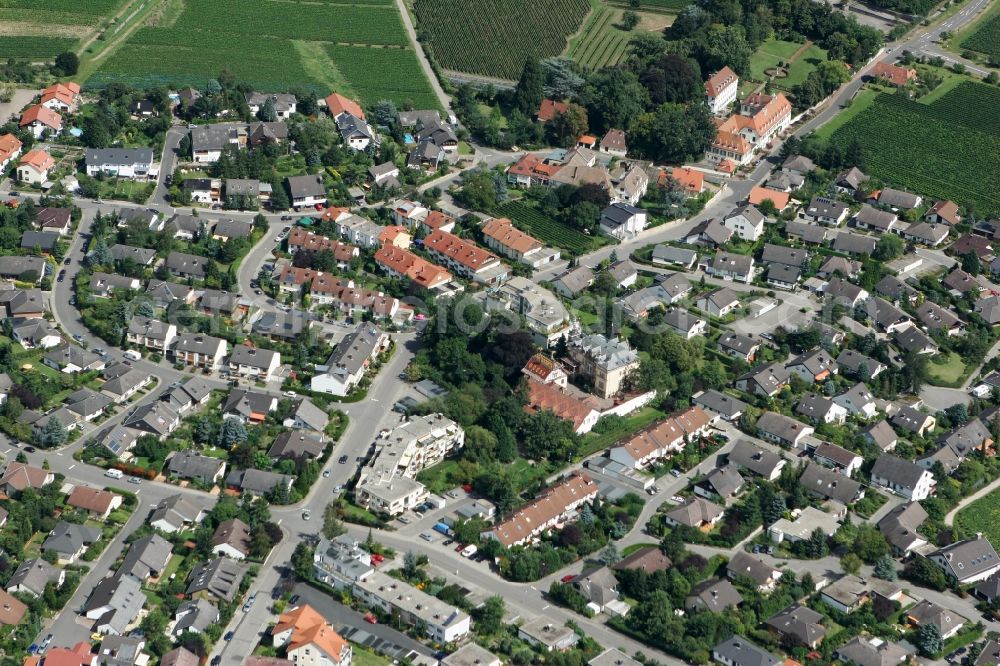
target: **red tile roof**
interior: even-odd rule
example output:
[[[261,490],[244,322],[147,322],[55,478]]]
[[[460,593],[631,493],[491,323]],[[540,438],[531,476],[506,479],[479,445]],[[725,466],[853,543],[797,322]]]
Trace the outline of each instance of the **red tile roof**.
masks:
[[[666,187],[670,179],[674,180],[684,191],[690,194],[697,194],[702,192],[704,188],[704,173],[700,171],[686,167],[673,167],[673,169],[660,171],[658,182],[658,186],[662,188]]]
[[[447,283],[453,278],[447,270],[428,261],[410,251],[387,244],[375,252],[375,260],[377,264],[391,271],[405,276],[421,286],[431,288]]]
[[[0,162],[3,162],[9,159],[22,148],[23,143],[12,134],[6,134],[0,137]]]
[[[43,150],[35,149],[24,155],[19,162],[19,165],[29,165],[39,172],[44,172],[56,165],[54,159],[47,153]]]
[[[916,69],[902,67],[886,61],[883,61],[876,64],[871,71],[872,76],[886,81],[897,87],[903,86],[910,81],[916,78],[917,74]]]
[[[335,118],[341,114],[346,112],[358,118],[365,119],[365,113],[357,102],[335,92],[325,98],[328,109],[331,115]]]
[[[529,378],[527,381],[529,390],[527,403],[524,408],[525,412],[532,413],[545,410],[551,411],[558,417],[572,422],[575,430],[579,429],[585,420],[596,408],[588,401],[582,400],[552,384],[544,384]]]
[[[571,476],[543,491],[541,495],[496,525],[492,531],[493,536],[504,545],[508,546],[526,541],[543,530],[549,524],[567,512],[567,508],[595,498],[598,491],[597,484],[584,472],[575,472]]]
[[[19,124],[22,127],[37,121],[57,131],[62,128],[62,119],[61,115],[39,104],[29,107],[22,115]]]
[[[322,615],[306,603],[282,614],[272,631],[272,635],[291,630],[291,636],[286,651],[291,652],[308,645],[312,645],[318,648],[332,659],[338,662],[342,653],[347,647],[347,642],[335,631],[328,624]]]
[[[756,185],[751,191],[748,198],[749,203],[758,206],[766,200],[770,200],[779,211],[787,207],[791,197],[790,193],[774,190]]]
[[[499,257],[490,252],[452,234],[438,230],[433,230],[424,240],[424,247],[447,257],[474,273],[478,272],[485,266],[494,262],[499,262]]]
[[[733,83],[738,81],[738,77],[735,72],[725,65],[721,70],[711,75],[704,84],[705,90],[708,96],[715,97],[719,95],[724,89]]]
[[[948,200],[936,202],[928,211],[927,215],[935,214],[944,221],[952,225],[957,225],[960,221],[958,205],[952,201]]]
[[[551,120],[556,116],[566,112],[568,108],[568,104],[564,102],[560,102],[549,99],[543,99],[537,113],[537,119],[544,122]]]
[[[328,250],[333,253],[337,261],[347,262],[359,254],[358,249],[352,245],[342,242],[338,240],[315,234],[301,227],[294,227],[291,232],[288,239],[288,248],[297,251],[302,250],[318,252]]]
[[[516,228],[508,218],[494,218],[485,223],[482,229],[485,237],[492,239],[501,245],[515,252],[522,254],[542,247],[542,243],[528,234]]]
[[[85,486],[76,486],[67,499],[66,503],[71,506],[85,510],[91,513],[102,515],[110,510],[116,496],[115,494],[107,491]]]

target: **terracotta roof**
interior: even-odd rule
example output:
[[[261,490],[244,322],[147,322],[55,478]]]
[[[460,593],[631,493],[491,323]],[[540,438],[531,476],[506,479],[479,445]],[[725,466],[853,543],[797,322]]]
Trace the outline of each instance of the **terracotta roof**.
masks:
[[[766,200],[771,200],[772,202],[779,211],[787,207],[791,197],[790,193],[782,192],[759,186],[755,186],[751,191],[748,198],[749,203],[755,205],[760,205]]]
[[[410,251],[387,244],[381,247],[375,254],[375,260],[377,264],[404,276],[426,288],[432,288],[450,281],[453,277],[447,270],[428,261]]]
[[[336,222],[342,216],[350,214],[350,210],[346,208],[336,207],[330,207],[325,209],[319,219],[325,222]]]
[[[43,97],[50,94],[61,93],[73,96],[79,95],[81,89],[78,83],[70,81],[64,83],[58,82],[42,90],[41,94]]]
[[[547,121],[552,120],[555,116],[566,112],[568,108],[568,104],[564,102],[559,102],[548,99],[543,99],[536,115],[539,121]]]
[[[485,265],[500,259],[494,254],[452,234],[438,230],[433,230],[424,240],[424,247],[444,255],[473,272],[478,272]]]
[[[596,145],[597,141],[595,136],[585,134],[580,136],[577,141],[577,143],[591,148]]]
[[[555,370],[557,365],[554,360],[540,353],[535,353],[527,362],[523,370],[536,376],[545,379]]]
[[[743,102],[744,106],[756,108],[756,112],[749,116],[734,114],[724,121],[719,127],[719,132],[732,132],[737,133],[742,129],[753,129],[758,136],[762,136],[772,127],[780,122],[783,118],[791,113],[791,105],[782,93],[772,96],[757,93],[750,96]]]
[[[545,490],[535,499],[496,525],[492,531],[495,538],[506,546],[522,542],[530,538],[546,525],[566,512],[569,505],[597,496],[598,486],[585,472],[575,472],[569,477]]]
[[[91,645],[87,642],[81,641],[71,649],[60,647],[52,648],[45,653],[44,658],[44,662],[45,666],[90,666],[93,662],[94,656],[91,651]]]
[[[903,86],[909,81],[916,78],[917,73],[915,69],[902,67],[885,61],[876,64],[871,71],[873,77],[887,80],[895,86]]]
[[[665,449],[683,440],[684,432],[674,419],[669,418],[636,434],[621,446],[636,460],[640,460],[657,450]]]
[[[324,617],[309,605],[305,604],[284,613],[279,617],[278,622],[272,630],[272,634],[279,634],[291,630],[292,632],[287,648],[287,653],[307,645],[314,645],[336,661],[347,646],[347,642],[335,631],[329,626]]]
[[[287,266],[283,270],[280,279],[281,283],[300,285],[311,282],[310,288],[313,293],[329,294],[336,301],[362,309],[369,309],[378,314],[389,315],[394,311],[394,304],[399,305],[397,300],[374,290],[355,287],[352,281],[310,269]]]
[[[95,514],[103,514],[109,510],[116,495],[107,491],[85,486],[76,486],[67,499],[66,503],[71,506],[82,509]]]
[[[544,384],[529,378],[528,383],[529,393],[525,411],[531,413],[544,410],[550,410],[558,417],[572,422],[575,430],[581,426],[587,416],[594,412],[594,407],[580,399],[551,384]]]
[[[40,149],[35,149],[24,155],[19,162],[19,166],[24,165],[29,165],[37,171],[42,172],[52,168],[55,164],[54,159],[47,153]]]
[[[737,74],[726,65],[721,70],[711,75],[704,84],[707,95],[715,97],[727,87],[738,80]]]
[[[297,248],[298,250],[319,251],[327,250],[332,251],[337,261],[349,261],[358,254],[358,250],[354,246],[338,240],[315,234],[301,227],[294,227],[288,238],[288,249]]]
[[[668,178],[674,180],[684,191],[694,194],[700,193],[704,187],[704,173],[687,167],[674,167],[668,171],[665,170],[660,172],[658,183],[658,187],[666,187],[668,182]]]
[[[491,238],[501,245],[515,252],[523,254],[535,249],[542,247],[542,243],[528,234],[516,228],[508,218],[494,218],[485,223],[482,229],[484,236]]]
[[[62,129],[62,117],[57,113],[39,104],[31,107],[22,114],[19,125],[23,127],[37,121],[53,129],[58,130]]]
[[[379,242],[391,244],[401,235],[405,235],[409,236],[409,232],[407,228],[400,225],[392,225],[383,228],[379,233]]]
[[[75,96],[65,89],[61,88],[56,88],[48,92],[43,92],[39,103],[43,105],[52,100],[55,99],[61,102],[67,106],[72,106],[75,101]]]
[[[440,211],[431,210],[420,224],[432,230],[438,229],[444,226],[455,223],[454,218]]]
[[[743,155],[752,150],[751,144],[739,134],[732,131],[722,129],[723,125],[719,125],[713,147]],[[724,166],[720,162],[720,169]],[[735,164],[731,167],[735,169]]]
[[[22,148],[22,142],[13,135],[8,133],[0,137],[0,162],[5,161]]]
[[[342,113],[348,113],[361,119],[365,119],[365,115],[359,104],[355,101],[335,92],[325,98],[328,109],[333,117],[336,117]]]

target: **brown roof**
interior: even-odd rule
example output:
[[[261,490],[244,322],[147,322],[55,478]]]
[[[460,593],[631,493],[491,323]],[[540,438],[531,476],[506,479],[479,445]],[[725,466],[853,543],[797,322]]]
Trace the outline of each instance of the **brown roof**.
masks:
[[[478,272],[484,265],[500,260],[497,256],[490,252],[452,234],[438,230],[433,230],[424,240],[424,247],[444,255],[473,272]]]
[[[647,546],[637,550],[617,563],[613,568],[618,570],[627,569],[641,569],[647,573],[652,573],[670,568],[671,564],[671,560],[656,546]]]
[[[236,518],[221,522],[213,534],[211,541],[212,548],[225,544],[230,546],[245,555],[250,552],[250,534],[249,527],[246,523]]]
[[[756,108],[756,112],[749,116],[737,114],[732,115],[719,126],[720,132],[724,131],[738,133],[740,129],[747,128],[753,129],[758,136],[762,136],[772,127],[780,122],[783,118],[791,113],[791,104],[782,93],[772,96],[756,93],[751,95],[744,101],[744,105]]]
[[[409,251],[386,243],[374,254],[376,263],[388,269],[405,276],[425,288],[432,288],[448,282],[453,278],[445,268],[436,265]]]
[[[781,210],[788,206],[791,197],[790,193],[778,191],[763,187],[755,186],[752,189],[748,198],[749,203],[755,205],[761,205],[765,200],[769,200],[774,204],[776,209]]]
[[[609,129],[605,136],[600,140],[600,147],[609,150],[617,150],[624,151],[627,149],[626,140],[626,136],[624,130],[618,129]]]
[[[545,490],[538,497],[497,524],[492,531],[495,538],[506,546],[522,542],[530,538],[548,524],[566,512],[568,506],[597,496],[598,488],[590,476],[582,472],[575,472],[569,477]]]
[[[484,236],[491,238],[501,245],[515,252],[523,254],[542,247],[542,243],[528,234],[516,228],[508,218],[494,218],[485,223],[483,230]]]
[[[431,230],[438,229],[446,225],[454,223],[454,218],[440,211],[432,210],[427,213],[427,214],[421,224]]]
[[[572,422],[575,430],[580,427],[588,415],[596,409],[588,401],[582,400],[552,384],[544,384],[529,378],[528,382],[529,394],[524,410],[529,413],[546,410],[550,410],[558,417]]]
[[[547,378],[550,373],[556,368],[556,362],[552,359],[540,353],[535,353],[528,361],[524,367],[524,371],[528,372],[538,377]]]
[[[568,104],[564,102],[559,102],[549,99],[543,99],[538,110],[537,115],[538,120],[543,121],[547,121],[552,120],[555,116],[566,112],[568,108]]]
[[[115,494],[108,491],[98,489],[85,486],[76,486],[70,494],[66,502],[68,505],[85,510],[91,513],[102,515],[109,511],[116,496]]]
[[[916,78],[917,73],[915,69],[902,67],[885,61],[876,64],[871,71],[873,77],[887,80],[895,86],[903,86],[909,81]]]
[[[4,590],[0,590],[0,624],[10,626],[19,624],[27,610],[27,606],[12,595]]]
[[[23,490],[28,487],[36,488],[40,488],[45,485],[48,480],[51,473],[44,469],[17,462],[10,462],[0,478],[0,485],[4,485],[9,486],[17,490]]]
[[[959,215],[959,209],[957,204],[949,200],[944,200],[936,203],[929,209],[927,215],[935,214],[946,222],[953,225],[958,224],[960,220]]]
[[[722,69],[710,76],[704,85],[707,94],[712,97],[716,96],[729,85],[738,79],[737,74],[726,65]]]
[[[312,233],[301,227],[295,227],[291,232],[288,239],[288,249],[305,250],[318,252],[325,250],[331,251],[337,260],[345,262],[349,261],[358,254],[358,250],[352,245],[330,238]]]

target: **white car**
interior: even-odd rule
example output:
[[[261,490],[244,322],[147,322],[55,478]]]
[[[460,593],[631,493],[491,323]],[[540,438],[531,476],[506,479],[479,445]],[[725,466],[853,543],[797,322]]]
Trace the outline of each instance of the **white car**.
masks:
[[[295,398],[297,395],[294,391],[288,390],[290,391],[286,391],[282,394],[286,397]]]

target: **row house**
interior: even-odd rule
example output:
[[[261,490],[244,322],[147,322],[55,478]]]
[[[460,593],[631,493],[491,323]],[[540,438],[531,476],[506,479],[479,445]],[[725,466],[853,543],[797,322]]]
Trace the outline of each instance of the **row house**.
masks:
[[[423,247],[437,262],[457,274],[470,280],[491,285],[502,283],[507,276],[507,269],[496,255],[452,234],[437,229],[423,239]]]
[[[491,249],[508,258],[525,264],[536,269],[558,260],[561,256],[559,251],[545,248],[541,242],[530,235],[516,228],[508,218],[493,218],[485,223],[482,228],[484,244]]]
[[[447,270],[428,261],[408,250],[386,244],[375,253],[374,259],[377,265],[390,276],[408,279],[420,286],[430,290],[446,285],[452,281],[452,276]]]

